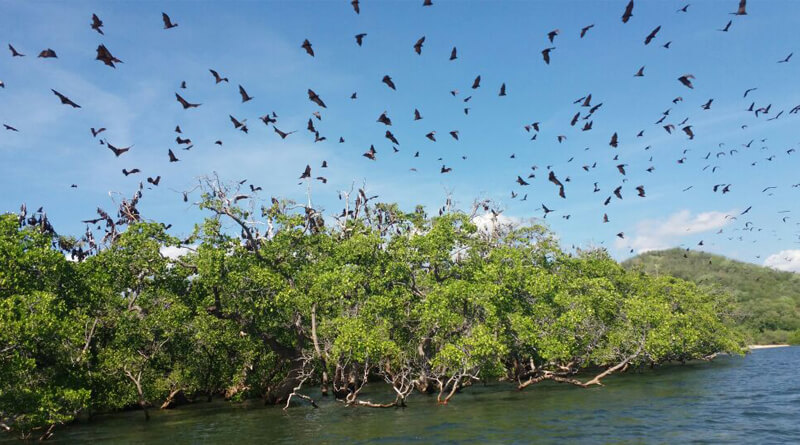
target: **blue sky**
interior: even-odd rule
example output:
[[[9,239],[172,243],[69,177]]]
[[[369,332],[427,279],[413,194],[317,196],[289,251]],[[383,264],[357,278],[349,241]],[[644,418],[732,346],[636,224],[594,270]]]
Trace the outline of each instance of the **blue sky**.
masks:
[[[620,260],[637,251],[681,245],[757,263],[788,269],[800,269],[799,233],[800,155],[786,150],[799,147],[800,114],[788,114],[800,101],[800,59],[775,63],[800,48],[795,32],[800,2],[749,0],[747,16],[733,16],[737,0],[693,1],[687,13],[675,13],[685,1],[637,1],[629,23],[619,20],[627,1],[434,1],[434,7],[422,7],[422,1],[361,0],[361,14],[356,15],[347,0],[274,2],[192,1],[166,2],[2,2],[0,39],[28,56],[14,59],[4,47],[0,56],[0,121],[20,130],[0,132],[0,211],[16,211],[23,201],[31,208],[43,206],[59,232],[79,234],[97,206],[112,210],[116,192],[128,197],[147,176],[163,176],[159,187],[146,191],[139,209],[145,217],[173,224],[173,233],[187,234],[203,214],[181,201],[181,191],[193,188],[199,176],[216,171],[225,181],[247,179],[264,189],[260,196],[305,200],[306,187],[296,180],[307,163],[329,182],[312,182],[313,202],[331,215],[340,212],[336,191],[362,186],[385,201],[399,203],[408,210],[421,203],[433,214],[450,192],[460,208],[468,209],[473,199],[491,198],[512,219],[542,218],[541,204],[555,210],[545,220],[567,246],[605,245]],[[589,94],[600,107],[592,117],[592,131],[569,125],[575,112],[588,113],[572,101]],[[114,70],[94,60],[96,46],[102,43],[123,62]],[[257,118],[273,111],[278,114],[278,129],[298,132],[282,140]],[[377,117],[386,110],[400,151],[395,154]],[[314,110],[323,114],[314,124],[327,141],[316,143],[305,125]],[[195,145],[190,151],[179,150],[173,130],[178,124]],[[566,183],[566,200],[548,180],[547,165]],[[98,141],[103,137],[116,146],[134,146],[118,159]],[[61,91],[83,107],[77,110],[60,104],[50,89]],[[771,113],[758,118],[745,110],[754,101],[756,108],[772,104]],[[175,100],[175,92],[203,106],[185,111]],[[92,12],[104,20],[104,37],[89,28]],[[248,120],[249,135],[234,129],[228,116]],[[541,130],[534,142],[522,126],[539,121]],[[694,89],[683,87],[676,78],[689,72],[695,76]],[[687,117],[696,137],[690,141],[677,124]],[[307,99],[310,87],[327,103],[323,110]],[[162,30],[162,10],[180,26]],[[620,184],[624,199],[602,204]],[[45,47],[55,49],[58,59],[36,58]],[[254,99],[243,104],[236,88],[240,83]],[[712,185],[731,183],[730,194],[713,193]],[[376,162],[361,156],[373,143],[378,152]],[[552,45],[551,64],[546,66],[539,51]],[[209,67],[231,80],[216,86]],[[314,45],[313,59],[300,46],[306,37]],[[380,83],[384,74],[393,77],[397,92]],[[423,34],[426,39],[420,56],[411,47]],[[144,173],[125,177],[120,169],[136,167]],[[661,30],[648,46],[642,42],[660,24]],[[182,161],[170,164],[166,154],[170,147]],[[90,127],[105,127],[109,130],[93,139]],[[353,35],[366,32],[363,46],[358,48]],[[525,188],[514,180],[535,173]],[[618,149],[608,146],[614,132],[620,137]],[[679,128],[670,135],[661,126],[670,122]],[[448,61],[452,46],[458,47],[458,60]],[[662,125],[654,125],[666,109],[672,109]],[[646,198],[637,197],[637,185],[645,186]],[[497,96],[501,84],[506,83],[508,96]],[[561,30],[551,45],[546,33]],[[424,119],[413,121],[413,109],[419,109]],[[480,74],[481,88],[469,88]],[[624,178],[615,165],[627,164]],[[581,27],[596,25],[580,38]],[[435,144],[424,136],[436,130]],[[644,65],[645,77],[632,77]],[[442,164],[454,170],[440,175]],[[700,107],[713,97],[709,111]],[[731,20],[730,32],[719,32]],[[458,129],[458,142],[448,135]],[[742,98],[747,88],[759,88]]]

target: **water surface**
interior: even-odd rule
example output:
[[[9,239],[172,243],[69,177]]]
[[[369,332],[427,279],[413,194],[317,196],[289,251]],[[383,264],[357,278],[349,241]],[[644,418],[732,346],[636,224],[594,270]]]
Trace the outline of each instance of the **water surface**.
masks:
[[[550,383],[531,387],[521,392],[507,386],[473,387],[456,396],[449,406],[437,406],[432,398],[415,394],[406,409],[345,408],[336,402],[322,402],[320,410],[298,405],[286,411],[257,404],[233,405],[222,402],[200,404],[169,411],[155,411],[150,422],[144,422],[141,412],[129,412],[100,417],[90,422],[56,430],[55,443],[88,442],[95,444],[267,443],[272,444],[381,443],[600,443],[613,442],[636,443],[742,443],[800,443],[800,347],[756,350],[746,357],[722,357],[710,363],[696,363],[607,378],[605,386],[588,389]]]

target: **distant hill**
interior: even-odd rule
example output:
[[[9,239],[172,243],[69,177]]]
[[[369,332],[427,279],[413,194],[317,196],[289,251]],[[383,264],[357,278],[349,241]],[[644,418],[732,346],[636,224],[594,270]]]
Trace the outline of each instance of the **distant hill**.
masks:
[[[752,337],[751,342],[761,344],[800,342],[800,274],[779,271],[769,268],[733,260],[722,256],[699,252],[687,251],[678,248],[667,250],[643,253],[622,263],[625,268],[642,270],[649,274],[667,274],[730,293],[737,303],[737,311],[748,334]]]

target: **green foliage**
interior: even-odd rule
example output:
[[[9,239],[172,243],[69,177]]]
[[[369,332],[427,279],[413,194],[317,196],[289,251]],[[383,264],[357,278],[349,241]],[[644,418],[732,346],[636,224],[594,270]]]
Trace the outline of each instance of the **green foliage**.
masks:
[[[14,215],[0,216],[0,422],[23,434],[72,420],[77,414],[176,404],[181,397],[191,400],[221,396],[234,400],[257,397],[272,403],[282,403],[303,385],[330,385],[333,395],[348,404],[370,404],[358,395],[367,380],[379,379],[390,383],[400,405],[413,391],[436,392],[443,403],[475,380],[507,379],[521,383],[555,375],[571,378],[578,373],[619,364],[640,366],[702,358],[720,352],[740,352],[744,340],[732,327],[731,309],[725,297],[676,278],[627,271],[600,250],[567,256],[546,228],[534,225],[481,233],[466,214],[455,212],[431,218],[420,209],[405,214],[394,205],[377,204],[331,228],[310,211],[292,212],[281,201],[261,210],[270,236],[259,236],[247,221],[252,213],[232,205],[222,191],[206,194],[202,207],[213,213],[192,234],[190,251],[179,258],[164,257],[163,247],[180,245],[160,224],[133,222],[82,262],[68,262],[58,246],[72,248],[80,241],[57,242],[34,227],[20,227]],[[237,238],[225,222],[235,224],[243,236]]]
[[[792,332],[800,329],[800,275],[736,261],[721,256],[698,252],[686,252],[680,248],[662,251],[648,252],[623,262],[623,267],[634,270],[640,270],[652,275],[670,275],[696,283],[710,292],[721,292],[731,295],[734,301],[732,314],[744,329],[749,342],[756,344],[766,344],[787,343]]]
[[[23,437],[27,437],[36,429],[68,421],[88,404],[90,393],[86,385],[87,377],[83,347],[87,315],[76,300],[75,275],[65,257],[51,246],[51,238],[32,228],[19,230],[16,217],[9,215],[0,215],[0,322],[0,422],[14,429]]]

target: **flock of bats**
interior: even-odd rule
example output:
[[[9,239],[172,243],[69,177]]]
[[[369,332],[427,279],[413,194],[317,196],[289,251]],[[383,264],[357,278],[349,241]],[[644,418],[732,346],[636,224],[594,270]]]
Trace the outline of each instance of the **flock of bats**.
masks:
[[[572,102],[577,109],[569,123],[570,127],[578,126],[583,132],[593,130],[595,113],[602,107],[603,102],[594,102],[591,93]],[[307,91],[308,99],[319,108],[308,119],[307,129],[317,143],[328,139],[316,129],[315,120],[320,122],[327,107],[322,97],[309,87]],[[690,141],[695,138],[694,126],[688,123],[688,117],[677,123],[666,122],[670,118],[670,108],[654,123],[669,135],[680,129]],[[614,155],[613,160],[620,175],[622,184],[612,189],[612,193],[602,199],[603,206],[607,206],[615,199],[622,200],[629,165],[619,160],[619,155]],[[547,179],[555,188],[555,192],[560,198],[567,199],[567,185],[571,180],[569,176],[561,177],[547,165]],[[299,131],[278,128],[278,115],[272,111],[259,118],[267,128],[271,126],[275,134],[283,140]],[[385,138],[392,144],[394,152],[398,152],[399,141],[391,129],[393,121],[387,112],[382,112],[376,122],[385,126]],[[768,120],[776,120],[784,114],[783,109],[772,115],[772,104],[758,105],[753,101],[746,110],[758,118],[771,114]],[[99,44],[95,59],[112,68],[124,62],[114,56],[104,44]],[[175,92],[175,99],[185,111],[202,106],[187,94]],[[175,142],[185,150],[193,148],[192,138],[184,137],[179,124],[175,126]],[[533,165],[530,172],[515,176],[518,187],[529,186],[539,167]],[[98,142],[106,147],[117,157],[123,156],[132,146],[118,147],[101,137]],[[51,90],[61,104],[77,109],[82,107],[62,92]],[[327,184],[326,177],[313,175],[311,165],[306,165],[298,179],[317,180]],[[540,121],[522,125],[532,141],[536,140],[540,131]],[[228,115],[233,128],[245,133],[249,132],[247,120]],[[689,89],[694,89],[695,76],[687,72],[674,80]],[[549,66],[552,57],[557,57],[556,46],[549,46],[541,50],[542,61]],[[634,0],[629,0],[624,9],[621,21],[626,24],[634,15]],[[90,28],[103,36],[103,22],[96,14],[92,14]],[[214,84],[229,83],[229,79],[214,69],[208,69]],[[662,28],[659,24],[644,38],[643,45],[650,45],[657,37]],[[163,30],[172,30],[180,25],[162,12]],[[315,57],[314,45],[306,38],[299,47],[310,57]],[[361,155],[371,161],[378,161],[378,152],[373,144]],[[425,44],[425,36],[421,36],[411,47],[416,54],[421,55]],[[237,85],[242,104],[254,99],[242,85]],[[381,80],[385,87],[395,91],[399,88],[388,73]],[[730,192],[732,183],[714,184],[713,191],[725,194]],[[746,0],[740,0],[737,9],[730,13],[737,16],[747,15]],[[141,195],[142,182],[132,202],[128,202],[130,215],[136,215],[135,203]],[[38,54],[38,58],[58,58],[57,53],[48,47]],[[618,148],[621,136],[615,131],[608,140],[609,147]],[[557,29],[546,33],[550,45],[554,45],[561,31]],[[171,147],[164,157],[171,163],[181,161]],[[586,38],[595,25],[591,24],[580,29],[580,39]],[[511,199],[527,200],[528,194],[512,190]],[[361,33],[354,35],[356,45],[362,46],[368,34]],[[26,57],[10,43],[9,48],[12,58]],[[644,184],[633,187],[638,197],[644,198],[646,193]],[[96,138],[107,129],[100,126],[90,129],[92,137]],[[737,155],[737,149],[716,152],[716,157]],[[161,176],[147,177],[147,184],[158,187]],[[139,168],[124,169],[122,173],[126,176],[143,173]],[[458,49],[453,46],[449,56],[450,62],[459,58]],[[430,141],[437,142],[437,131],[431,131],[424,135]],[[359,0],[351,0],[354,13],[359,14],[361,6]],[[482,88],[479,74],[472,83],[471,90]],[[497,96],[507,96],[506,83],[501,83]],[[422,113],[417,109],[413,109],[413,121],[423,120]],[[645,77],[645,65],[634,72],[633,77]],[[90,223],[111,219],[104,211],[101,218],[83,221]],[[589,172],[598,166],[596,162],[582,166],[582,170]],[[452,172],[453,168],[443,164],[439,170],[443,175]],[[555,211],[542,203],[541,208],[545,217]],[[710,99],[699,108],[710,111],[714,99]],[[459,130],[451,130],[448,136],[459,141]],[[729,32],[733,22],[729,20],[719,32]],[[678,14],[689,13],[690,4],[676,10]],[[800,114],[800,104],[789,110],[788,114]],[[6,130],[14,132],[20,131],[10,124],[3,124]],[[791,53],[776,63],[789,63],[792,57]],[[558,135],[555,140],[560,144],[567,139],[567,135]],[[607,212],[602,214],[602,224],[611,221]],[[728,215],[732,218],[747,214],[753,207],[749,207],[738,215]],[[708,164],[703,170],[710,169],[713,174],[719,167]],[[758,88],[749,88],[743,94],[744,99]],[[432,0],[423,0],[423,7],[433,6]],[[753,145],[753,140],[741,146],[747,150]],[[262,188],[249,184],[250,189],[254,193]],[[748,222],[743,229],[754,230],[753,224]],[[673,105],[683,101],[682,97],[672,99]],[[685,156],[677,160],[680,165],[688,161]],[[785,224],[790,217],[784,214],[780,219]],[[661,45],[668,50],[672,42],[668,41]],[[652,165],[645,170],[651,174],[656,168]],[[186,90],[186,82],[181,82],[179,89]],[[460,93],[453,89],[450,93],[454,98]],[[355,91],[349,98],[355,101],[358,97]],[[616,236],[625,240],[625,233],[619,232]],[[601,192],[596,181],[593,192]],[[787,155],[794,153],[795,148],[785,150]],[[635,137],[642,137],[645,130],[640,130]],[[237,200],[251,197],[246,195],[238,195]],[[327,168],[327,161],[322,161],[321,169]],[[710,151],[703,159],[707,160],[713,155]],[[223,146],[222,140],[216,140],[215,145]],[[188,201],[187,192],[183,192],[183,200]],[[470,108],[463,108],[464,114],[468,115]],[[776,187],[766,187],[764,194]],[[465,104],[471,100],[470,96],[463,99]],[[344,143],[344,137],[340,136],[337,142]],[[569,219],[570,214],[563,214],[562,218]],[[5,88],[5,84],[0,79],[0,87]],[[773,161],[775,154],[765,159]],[[491,209],[495,216],[501,212]],[[413,157],[420,157],[418,150]],[[800,187],[799,183],[791,187]]]

